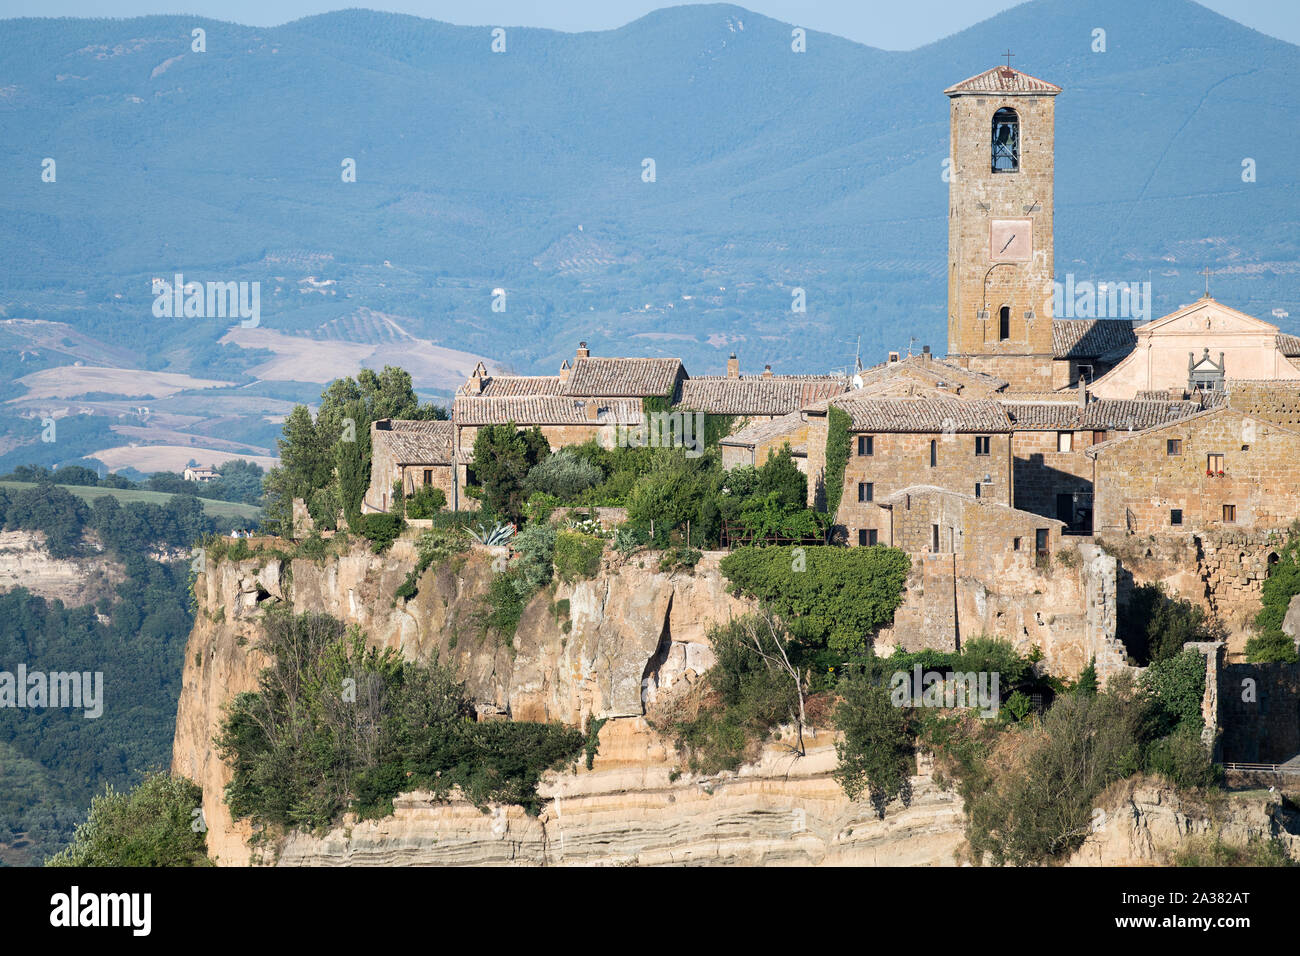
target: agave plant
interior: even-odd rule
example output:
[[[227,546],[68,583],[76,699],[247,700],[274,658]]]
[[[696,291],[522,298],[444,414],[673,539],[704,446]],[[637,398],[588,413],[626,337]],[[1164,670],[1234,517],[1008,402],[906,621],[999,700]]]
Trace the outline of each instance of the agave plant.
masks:
[[[483,524],[479,524],[477,528],[466,528],[466,533],[477,543],[488,546],[498,546],[507,544],[515,534],[515,529],[513,525],[498,522],[490,530]]]

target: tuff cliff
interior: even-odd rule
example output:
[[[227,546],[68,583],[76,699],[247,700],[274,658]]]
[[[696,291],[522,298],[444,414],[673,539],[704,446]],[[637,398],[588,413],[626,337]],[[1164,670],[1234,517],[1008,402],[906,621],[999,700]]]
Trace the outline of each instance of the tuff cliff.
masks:
[[[402,539],[380,557],[362,547],[318,561],[261,556],[239,561],[212,561],[196,581],[197,616],[186,653],[172,767],[201,785],[209,852],[221,864],[352,865],[419,864],[713,864],[952,865],[960,862],[964,839],[961,801],[934,783],[924,757],[907,806],[896,800],[879,820],[868,802],[850,803],[830,775],[837,764],[832,730],[824,725],[805,731],[806,756],[794,756],[787,736],[768,741],[757,760],[732,773],[693,775],[670,743],[652,729],[644,715],[662,692],[695,682],[714,660],[706,635],[710,625],[749,608],[726,592],[717,554],[707,554],[693,572],[661,573],[656,555],[608,556],[597,577],[536,595],[523,614],[512,648],[481,636],[472,620],[490,581],[496,552],[482,548],[425,572],[411,601],[393,595],[417,561],[412,543]],[[591,770],[582,762],[546,775],[539,790],[547,805],[537,818],[514,806],[479,809],[462,799],[440,802],[419,791],[397,797],[393,815],[374,821],[351,820],[323,835],[294,834],[269,847],[250,849],[248,825],[232,821],[222,798],[229,774],[212,745],[227,699],[253,687],[265,662],[255,648],[265,608],[284,603],[300,611],[323,611],[361,627],[372,646],[395,648],[413,658],[452,663],[466,682],[481,719],[557,720],[581,728],[589,717],[605,720]],[[1166,859],[1168,841],[1206,829],[1207,824],[1165,791],[1149,788],[1124,798],[1072,861],[1087,864],[1159,863]],[[1257,834],[1277,832],[1268,814],[1256,814],[1237,828]]]
[[[101,552],[87,557],[56,558],[51,555],[46,545],[44,532],[36,531],[0,531],[0,592],[20,587],[42,597],[60,600],[68,607],[92,604],[102,598],[114,596],[116,586],[126,578],[122,564]],[[103,551],[93,534],[87,536],[87,543],[94,549]]]

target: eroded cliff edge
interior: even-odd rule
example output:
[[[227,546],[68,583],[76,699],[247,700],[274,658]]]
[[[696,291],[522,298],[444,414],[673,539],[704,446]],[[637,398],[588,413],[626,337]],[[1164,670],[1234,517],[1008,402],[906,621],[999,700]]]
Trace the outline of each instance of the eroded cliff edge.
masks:
[[[709,864],[954,865],[964,841],[960,798],[935,786],[923,757],[908,806],[895,801],[880,820],[867,802],[850,803],[830,775],[837,761],[830,727],[805,731],[806,757],[794,758],[786,739],[769,740],[759,759],[736,772],[705,776],[690,774],[682,756],[647,724],[645,712],[660,694],[696,681],[714,660],[706,635],[710,625],[750,607],[727,593],[716,554],[707,554],[693,572],[661,573],[654,555],[621,558],[610,551],[597,577],[537,594],[523,613],[512,648],[482,635],[473,620],[493,574],[494,552],[482,548],[425,572],[412,600],[394,600],[395,592],[417,561],[411,541],[400,540],[383,556],[363,547],[316,561],[262,556],[239,561],[214,561],[195,581],[197,615],[187,648],[172,767],[201,785],[210,854],[221,864],[350,865],[436,864],[595,865]],[[393,814],[379,821],[348,821],[324,835],[296,834],[256,853],[248,847],[249,825],[231,820],[222,795],[230,774],[212,745],[227,699],[254,686],[265,661],[255,649],[266,609],[282,605],[329,614],[360,626],[372,646],[397,648],[410,658],[454,664],[483,719],[557,720],[581,728],[589,718],[603,719],[595,761],[546,774],[538,791],[548,804],[537,818],[514,806],[480,809],[465,801],[440,802],[419,791],[397,797]],[[1130,795],[1074,857],[1075,862],[1099,865],[1159,862],[1171,844],[1209,825],[1165,792],[1151,788]],[[1261,810],[1241,825],[1252,834],[1277,830]]]

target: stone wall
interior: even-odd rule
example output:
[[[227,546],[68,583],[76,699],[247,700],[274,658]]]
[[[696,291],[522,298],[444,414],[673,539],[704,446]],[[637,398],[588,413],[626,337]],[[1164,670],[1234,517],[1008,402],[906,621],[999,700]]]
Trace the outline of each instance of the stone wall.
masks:
[[[877,502],[908,487],[919,485],[935,486],[973,497],[976,484],[981,484],[981,500],[1009,506],[1011,502],[1011,449],[1009,433],[988,435],[990,455],[976,455],[976,434],[900,433],[878,433],[873,436],[873,455],[857,455],[857,433],[850,433],[850,457],[845,470],[844,489],[835,522],[849,528],[849,543],[857,544],[859,529],[876,529],[880,543],[888,539],[891,515]],[[860,483],[872,483],[873,502],[858,501]],[[935,449],[935,466],[930,466],[932,441]],[[811,470],[814,444],[810,438],[809,457]]]
[[[1096,449],[1096,472],[1094,528],[1098,534],[1155,534],[1172,530],[1266,530],[1287,527],[1300,513],[1300,434],[1226,407],[1181,422],[1103,444]],[[1224,475],[1207,475],[1207,457],[1222,454]],[[1182,525],[1172,525],[1172,509],[1182,510]],[[1234,520],[1225,520],[1224,505],[1235,507]],[[1171,449],[1170,440],[1181,444]]]
[[[961,641],[984,636],[1008,640],[1022,655],[1040,647],[1049,673],[1074,679],[1095,655],[1098,673],[1103,677],[1126,668],[1126,653],[1116,637],[1116,560],[1084,540],[1065,538],[1056,558],[1042,568],[1030,556],[1011,553],[916,554],[907,581],[903,603],[895,614],[894,623],[876,636],[876,653],[889,653],[898,645],[911,652],[925,648],[947,651],[958,650]]]
[[[1093,433],[1089,431],[1072,432],[1071,452],[1058,451],[1058,431],[1034,431],[1024,430],[1013,433],[1012,450],[1014,461],[1014,507],[1056,519],[1058,514],[1056,495],[1065,493],[1092,492],[1093,463],[1083,451],[1093,445]]]

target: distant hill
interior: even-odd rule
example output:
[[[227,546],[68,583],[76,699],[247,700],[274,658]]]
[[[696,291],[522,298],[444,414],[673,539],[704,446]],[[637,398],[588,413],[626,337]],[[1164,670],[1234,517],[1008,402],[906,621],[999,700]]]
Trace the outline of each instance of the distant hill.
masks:
[[[209,396],[215,436],[270,448],[283,401],[314,398],[320,371],[287,381],[282,339],[232,335],[230,319],[154,319],[152,277],[261,282],[261,330],[353,344],[370,364],[447,348],[416,384],[443,395],[475,354],[522,371],[552,371],[582,338],[598,353],[682,355],[692,373],[719,372],[733,347],[747,368],[820,371],[850,363],[860,335],[864,357],[944,339],[948,126],[945,87],[994,65],[1009,46],[1016,67],[1065,87],[1057,105],[1056,271],[1107,280],[1152,280],[1159,312],[1195,298],[1210,265],[1217,298],[1265,318],[1277,307],[1300,317],[1299,48],[1243,27],[1187,0],[1035,0],[915,52],[885,52],[814,31],[803,54],[791,52],[790,26],[727,4],[662,9],[615,31],[579,34],[507,27],[505,53],[491,53],[491,30],[353,9],[263,30],[195,18],[0,20],[0,307],[6,317],[58,321],[145,369],[238,383],[240,397],[265,396],[265,409],[220,415],[223,394]],[[0,329],[1,360],[12,378],[72,360],[87,344],[75,337],[39,348]],[[807,314],[790,313],[792,287],[807,289]],[[40,181],[42,158],[57,160],[57,183]],[[206,30],[206,53],[191,52],[193,28]],[[356,160],[356,183],[341,181],[341,162]],[[1241,181],[1244,158],[1256,161],[1257,182]],[[1106,53],[1091,52],[1096,27],[1106,30]],[[493,288],[506,290],[505,312],[492,311]],[[656,182],[642,182],[643,159],[655,160]]]

